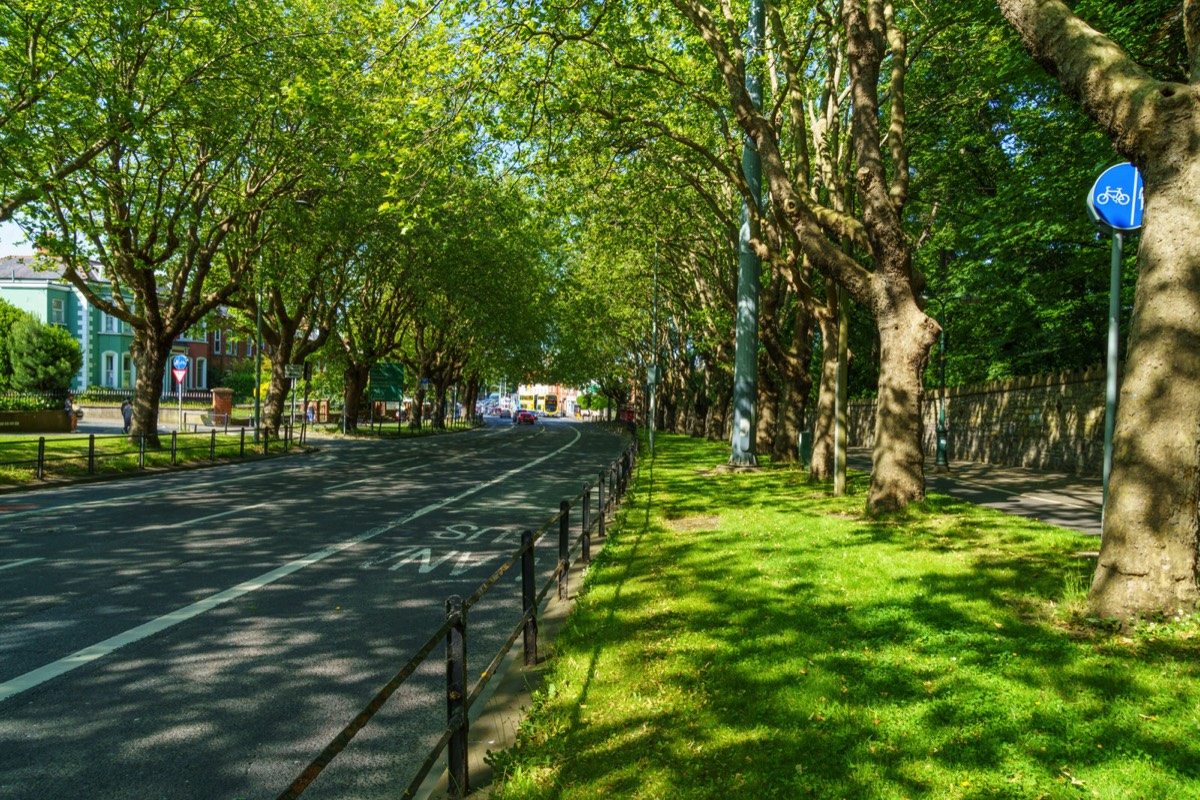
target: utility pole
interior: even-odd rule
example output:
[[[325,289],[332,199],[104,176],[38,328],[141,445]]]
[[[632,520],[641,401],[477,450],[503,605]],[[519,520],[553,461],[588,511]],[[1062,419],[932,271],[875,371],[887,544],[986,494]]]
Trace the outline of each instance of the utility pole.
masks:
[[[757,391],[758,371],[758,306],[761,262],[751,245],[751,224],[761,207],[761,162],[756,143],[746,136],[743,147],[742,167],[756,209],[753,217],[747,202],[743,202],[739,243],[738,272],[738,289],[733,407],[733,429],[730,466],[756,466]],[[759,66],[765,29],[763,0],[750,0],[748,28],[745,43],[745,80],[747,92],[756,108],[762,109],[762,88]]]

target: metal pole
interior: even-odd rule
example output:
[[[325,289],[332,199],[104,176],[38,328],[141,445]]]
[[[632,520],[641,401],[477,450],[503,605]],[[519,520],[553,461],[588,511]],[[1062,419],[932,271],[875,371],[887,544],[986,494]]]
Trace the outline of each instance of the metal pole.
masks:
[[[466,704],[466,620],[461,597],[456,595],[449,598],[446,603],[447,620],[454,622],[447,636],[446,678],[447,682],[447,713],[448,727],[454,730],[449,742],[447,754],[449,779],[449,797],[460,798],[467,794],[469,782],[467,753],[468,723]]]
[[[848,348],[849,327],[847,303],[847,294],[840,285],[837,290],[839,322],[838,329],[838,348],[835,399],[835,462],[834,493],[837,497],[844,495],[846,491],[847,448],[848,440],[847,424]]]
[[[752,216],[748,202],[743,201],[738,258],[738,289],[733,410],[734,414],[730,464],[737,466],[756,466],[757,389],[758,377],[758,304],[761,262],[751,245],[752,225],[762,204],[761,184],[762,178],[761,160],[752,139],[746,137],[743,144],[742,167],[755,208]],[[750,0],[748,28],[745,45],[745,77],[747,93],[757,109],[762,107],[762,85],[759,67],[765,35],[764,8],[762,0]]]
[[[649,405],[650,417],[648,428],[648,440],[651,457],[654,457],[655,447],[656,409],[656,390],[658,379],[659,360],[658,356],[657,337],[658,297],[658,251],[656,242],[653,266],[653,302],[652,325],[652,338],[651,342],[652,350],[652,369],[650,385],[650,401]]]
[[[524,628],[524,658],[526,666],[534,666],[537,662],[536,580],[532,533],[527,530],[521,532],[522,566],[522,597],[523,611],[527,619]]]
[[[564,601],[568,599],[569,543],[569,514],[570,506],[568,501],[564,500],[560,504],[559,529],[559,562],[558,595],[559,599]]]
[[[935,298],[939,305],[941,319],[940,324],[941,330],[939,339],[940,343],[939,354],[939,388],[938,421],[936,433],[935,472],[948,472],[948,429],[946,424],[945,409],[946,382],[945,375],[946,351],[946,326],[945,301]]]
[[[1105,425],[1104,444],[1102,525],[1107,508],[1110,476],[1112,471],[1113,441],[1117,396],[1121,267],[1123,254],[1123,236],[1121,232],[1114,231],[1113,236],[1110,282],[1110,294],[1107,346]]]
[[[258,443],[260,436],[259,427],[261,427],[260,416],[262,334],[261,313],[261,264],[257,274],[256,291],[256,381],[254,392],[255,403],[254,424],[254,442]]]

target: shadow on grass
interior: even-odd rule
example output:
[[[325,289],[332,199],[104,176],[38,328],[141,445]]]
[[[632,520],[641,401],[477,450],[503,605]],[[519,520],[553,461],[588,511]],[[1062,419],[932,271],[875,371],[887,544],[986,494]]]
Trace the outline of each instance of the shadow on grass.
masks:
[[[1173,636],[1129,638],[1083,626],[1064,610],[1086,585],[1092,563],[1074,556],[1082,537],[940,497],[892,518],[870,521],[861,514],[866,478],[854,476],[849,498],[834,498],[793,469],[713,475],[704,466],[720,449],[677,437],[662,437],[653,471],[643,471],[634,489],[638,508],[627,512],[559,642],[555,675],[517,750],[499,759],[511,776],[498,797],[823,797],[1200,797],[1196,730],[1200,696],[1196,638]],[[670,524],[702,517],[698,527]]]

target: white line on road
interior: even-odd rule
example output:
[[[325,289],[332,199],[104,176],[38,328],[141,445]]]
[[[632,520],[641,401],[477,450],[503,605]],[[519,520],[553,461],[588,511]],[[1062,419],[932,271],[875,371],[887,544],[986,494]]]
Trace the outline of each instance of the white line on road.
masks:
[[[227,602],[264,587],[299,570],[483,490],[543,462],[573,446],[581,436],[576,429],[572,441],[554,451],[513,469],[493,479],[437,503],[432,504],[399,519],[391,521],[350,539],[322,549],[192,604],[147,622],[39,668],[0,684],[0,702],[110,654],[120,648],[180,624]]]
[[[37,557],[35,558],[31,558],[0,566],[0,570],[10,569],[29,564],[42,561],[45,559],[41,557]]]

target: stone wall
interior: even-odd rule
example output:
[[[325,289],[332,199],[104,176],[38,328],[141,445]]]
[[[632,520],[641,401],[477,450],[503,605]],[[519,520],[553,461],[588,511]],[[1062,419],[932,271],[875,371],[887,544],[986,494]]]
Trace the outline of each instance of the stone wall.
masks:
[[[948,453],[949,461],[972,461],[1086,475],[1100,476],[1103,466],[1105,399],[1105,370],[1097,368],[1081,372],[1018,378],[947,390],[946,415],[949,430]],[[853,401],[848,405],[850,446],[871,446],[873,442],[875,403],[871,401]],[[936,450],[937,390],[926,394],[924,442],[926,452],[932,455]]]

